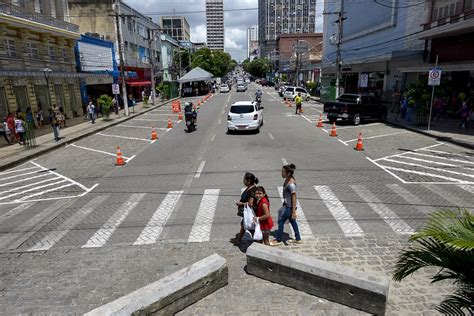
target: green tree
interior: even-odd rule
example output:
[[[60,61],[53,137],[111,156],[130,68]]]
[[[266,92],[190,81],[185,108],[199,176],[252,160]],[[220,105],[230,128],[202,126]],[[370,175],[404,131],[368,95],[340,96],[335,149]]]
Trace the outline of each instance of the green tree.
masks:
[[[249,72],[250,61],[249,59],[245,59],[242,63],[242,68],[243,68],[245,72]]]
[[[255,77],[265,77],[267,73],[268,72],[269,72],[271,68],[270,63],[266,58],[256,58],[248,64],[247,69],[246,71]]]
[[[184,73],[190,70],[191,60],[191,55],[188,50],[181,50],[180,52],[176,51],[173,57],[173,65],[175,65],[177,71],[179,71],[180,59],[181,57],[181,69]]]
[[[422,268],[432,266],[440,269],[431,277],[432,283],[444,280],[452,280],[456,289],[453,294],[446,297],[436,308],[441,313],[453,315],[474,315],[474,214],[466,210],[453,211],[445,210],[433,213],[424,228],[410,238],[411,245],[401,253],[398,261],[392,269],[393,279],[398,282]]]
[[[104,119],[107,120],[109,119],[110,112],[112,105],[112,98],[109,96],[105,94],[104,94],[100,96],[97,102],[98,102],[98,105],[100,105],[102,114]]]
[[[193,54],[192,59],[192,68],[199,67],[211,73],[216,77],[222,77],[228,73],[232,69],[237,65],[233,63],[230,54],[222,51],[212,51],[208,48],[201,48]]]

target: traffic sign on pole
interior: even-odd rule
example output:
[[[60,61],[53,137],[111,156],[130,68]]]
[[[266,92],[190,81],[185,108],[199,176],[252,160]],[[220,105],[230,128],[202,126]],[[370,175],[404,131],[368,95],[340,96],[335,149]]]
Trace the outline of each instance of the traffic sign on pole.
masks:
[[[429,72],[429,76],[428,85],[432,86],[436,86],[440,85],[441,81],[441,70],[437,68],[432,68]]]
[[[112,83],[112,93],[115,95],[120,94],[120,92],[119,85],[114,83],[113,85]]]

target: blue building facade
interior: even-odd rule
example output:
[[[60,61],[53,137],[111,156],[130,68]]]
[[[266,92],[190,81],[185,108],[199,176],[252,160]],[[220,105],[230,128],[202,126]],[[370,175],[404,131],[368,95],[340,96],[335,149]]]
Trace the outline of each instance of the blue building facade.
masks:
[[[373,3],[361,2],[357,0],[325,0],[324,11],[329,14],[324,14],[323,29],[324,36],[323,43],[323,77],[335,79],[337,50],[334,42],[338,35],[339,25],[337,12],[344,12],[341,47],[342,67],[342,92],[354,93],[361,92],[373,93],[380,96],[386,101],[392,101],[394,93],[403,89],[406,79],[399,68],[423,63],[424,42],[415,35],[423,29],[421,25],[425,20],[428,13],[428,3],[421,2],[414,6],[409,6],[406,1],[396,0],[379,0]],[[360,80],[361,75],[369,80]]]
[[[83,105],[87,104],[88,100],[97,98],[103,94],[112,95],[112,83],[117,82],[119,74],[118,67],[115,55],[114,43],[92,36],[82,35],[77,41],[75,47],[76,67],[78,72],[87,73],[91,75],[81,80],[81,98]]]

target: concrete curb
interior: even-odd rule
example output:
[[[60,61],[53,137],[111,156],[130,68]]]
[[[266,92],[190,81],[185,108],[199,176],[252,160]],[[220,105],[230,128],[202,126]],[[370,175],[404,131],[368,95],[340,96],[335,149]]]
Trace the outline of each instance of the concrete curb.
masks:
[[[225,259],[217,254],[214,254],[187,267],[109,303],[101,306],[83,315],[90,316],[121,315],[149,315],[153,314],[168,315],[173,315],[198,301],[222,287],[228,285],[228,267]]]
[[[254,243],[247,250],[247,272],[258,277],[296,289],[341,304],[377,315],[384,315],[386,310],[386,304],[389,288],[389,281],[383,276],[374,275],[355,270],[351,268],[282,250]]]
[[[112,122],[109,124],[90,131],[85,132],[85,133],[73,136],[64,141],[57,142],[51,146],[46,147],[39,151],[33,152],[29,155],[24,156],[18,159],[7,163],[0,166],[0,171],[2,171],[16,166],[35,158],[66,145],[74,142],[91,135],[122,123],[142,115],[146,113],[170,103],[175,100],[180,98],[174,98],[156,106],[148,108],[139,113],[137,113],[124,117],[119,118],[116,122]],[[42,144],[37,147],[43,146]]]
[[[463,147],[469,149],[473,149],[474,151],[474,144],[468,143],[458,140],[450,138],[432,134],[426,131],[420,130],[416,128],[404,125],[396,122],[385,120],[385,122],[391,125],[403,128],[429,137],[434,138],[440,141],[446,142]]]

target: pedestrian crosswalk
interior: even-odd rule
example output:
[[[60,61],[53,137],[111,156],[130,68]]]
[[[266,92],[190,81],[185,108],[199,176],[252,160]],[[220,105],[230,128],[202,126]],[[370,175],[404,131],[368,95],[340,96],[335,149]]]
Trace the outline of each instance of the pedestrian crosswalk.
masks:
[[[93,193],[68,205],[52,219],[45,221],[43,217],[51,216],[59,206],[53,206],[61,201],[35,202],[28,202],[0,207],[0,249],[11,249],[11,244],[27,234],[24,242],[17,246],[24,251],[44,251],[56,247],[69,247],[98,248],[113,245],[120,239],[122,245],[126,237],[126,244],[136,246],[155,243],[161,241],[179,241],[168,238],[167,230],[179,230],[180,241],[200,243],[227,238],[232,238],[239,228],[239,219],[235,214],[235,205],[231,202],[241,194],[238,188],[230,194],[228,190],[209,188],[188,196],[184,191],[175,190],[160,194],[142,193],[123,194],[119,197],[108,194]],[[423,185],[413,186],[402,184],[357,184],[353,185],[315,185],[298,187],[297,219],[302,239],[310,239],[319,234],[337,234],[349,237],[357,237],[369,234],[391,234],[408,235],[416,231],[430,213],[438,209],[462,207],[474,210],[474,186],[465,184],[451,185]],[[276,231],[277,213],[282,197],[283,187],[267,188],[271,203],[271,212],[275,222]],[[446,201],[445,205],[432,201],[431,194],[435,195],[437,201]],[[38,227],[36,232],[31,230],[41,222],[45,222],[44,226]],[[192,214],[193,220],[189,221],[190,217],[182,214]],[[290,228],[285,230],[294,236]],[[228,227],[235,228],[234,232]]]

